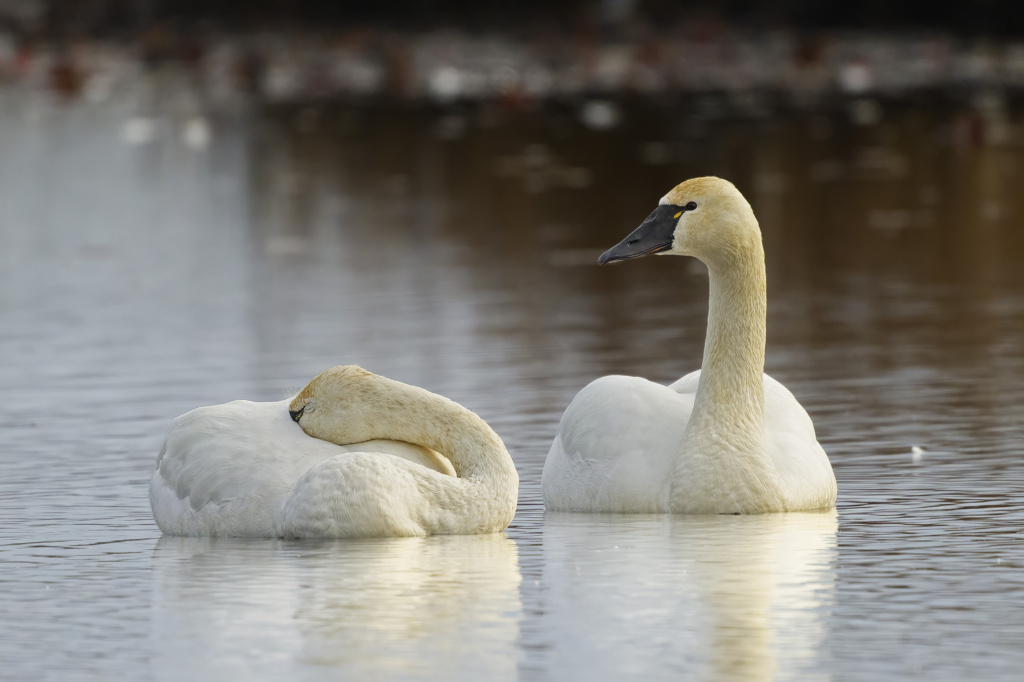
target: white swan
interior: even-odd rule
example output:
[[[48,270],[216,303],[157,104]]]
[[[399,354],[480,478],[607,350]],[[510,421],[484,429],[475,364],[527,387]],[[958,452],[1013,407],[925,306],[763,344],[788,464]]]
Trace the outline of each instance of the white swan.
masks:
[[[426,390],[381,377],[354,366],[337,366],[319,374],[291,401],[260,403],[241,401],[196,409],[173,420],[150,483],[150,499],[155,522],[166,535],[285,537],[370,537],[492,533],[506,528],[515,513],[519,477],[503,442],[480,417],[460,405]]]
[[[837,489],[830,462],[816,439],[813,425],[805,410],[784,386],[764,374],[766,291],[764,257],[759,226],[747,201],[730,182],[707,176],[686,181],[668,193],[641,226],[600,258],[602,264],[655,253],[694,256],[707,264],[710,280],[710,307],[702,368],[667,387],[634,377],[608,376],[594,381],[577,394],[563,416],[542,473],[542,487],[546,508],[563,511],[592,512],[755,513],[827,509],[834,506]]]

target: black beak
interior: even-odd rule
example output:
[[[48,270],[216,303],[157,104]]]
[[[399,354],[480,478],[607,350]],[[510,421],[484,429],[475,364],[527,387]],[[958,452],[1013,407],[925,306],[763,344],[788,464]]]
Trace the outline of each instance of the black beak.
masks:
[[[298,410],[289,410],[289,414],[294,422],[298,423],[304,411],[305,407],[304,406]]]
[[[601,265],[657,253],[671,248],[678,219],[686,208],[672,205],[661,205],[647,217],[643,223],[620,243],[603,254],[598,261]]]

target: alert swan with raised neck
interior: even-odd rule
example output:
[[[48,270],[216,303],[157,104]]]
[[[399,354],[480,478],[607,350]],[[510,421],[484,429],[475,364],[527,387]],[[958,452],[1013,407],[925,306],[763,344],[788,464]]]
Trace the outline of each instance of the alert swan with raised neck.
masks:
[[[482,418],[460,405],[429,391],[378,376],[355,366],[338,366],[320,373],[293,399],[268,403],[241,401],[196,409],[175,419],[168,433],[149,487],[155,522],[164,533],[174,535],[339,538],[493,533],[505,529],[515,513],[519,477],[503,442]]]
[[[547,509],[583,512],[757,513],[828,509],[834,507],[837,491],[834,473],[805,410],[784,386],[763,373],[765,348],[766,282],[761,233],[749,203],[731,183],[716,177],[689,179],[669,192],[642,225],[599,259],[602,264],[653,254],[694,256],[708,266],[710,297],[708,323],[702,367],[668,387],[635,377],[609,376],[596,380],[580,391],[565,411],[543,469],[542,488]]]

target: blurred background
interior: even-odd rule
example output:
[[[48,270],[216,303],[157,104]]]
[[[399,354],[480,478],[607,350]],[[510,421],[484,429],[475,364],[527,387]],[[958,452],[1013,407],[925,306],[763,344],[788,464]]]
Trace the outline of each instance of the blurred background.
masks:
[[[791,246],[769,252],[797,270],[772,268],[773,277],[797,276],[810,266],[883,260],[910,241],[919,247],[899,264],[941,277],[962,276],[963,262],[947,255],[962,248],[951,233],[970,230],[970,257],[995,259],[986,276],[997,274],[1016,231],[993,237],[1015,220],[1020,91],[1024,84],[1024,19],[1012,2],[945,3],[866,2],[854,7],[824,7],[814,2],[668,2],[658,1],[336,3],[316,0],[188,1],[156,0],[0,0],[0,79],[8,126],[40,126],[57,117],[103,128],[112,156],[119,145],[150,159],[187,151],[211,164],[237,139],[252,159],[239,172],[258,200],[288,214],[263,221],[265,228],[284,232],[264,239],[269,250],[296,250],[314,215],[353,178],[388,196],[370,204],[379,208],[429,199],[440,225],[473,224],[471,232],[546,243],[542,256],[558,265],[581,263],[633,223],[652,199],[690,174],[718,174],[735,181],[754,203],[769,240],[800,234]]]
[[[724,679],[1017,679],[1024,660],[1024,500],[1021,496],[1024,386],[1024,13],[1011,1],[826,3],[805,1],[348,2],[264,0],[0,0],[0,610],[0,656],[16,678],[176,679],[320,679],[341,670],[354,677],[427,678],[443,667],[456,679],[591,679],[605,674]],[[749,198],[762,227],[769,271],[767,371],[789,387],[810,413],[839,480],[838,517],[810,520],[545,518],[539,491],[540,470],[562,411],[579,388],[600,375],[624,372],[667,383],[700,366],[707,309],[707,271],[690,259],[656,258],[599,268],[596,257],[636,227],[670,188],[688,177],[713,174],[728,178]],[[347,362],[442,393],[480,413],[506,441],[521,476],[519,512],[506,537],[346,544],[161,540],[150,516],[146,485],[171,418],[204,403],[282,399],[326,367]]]

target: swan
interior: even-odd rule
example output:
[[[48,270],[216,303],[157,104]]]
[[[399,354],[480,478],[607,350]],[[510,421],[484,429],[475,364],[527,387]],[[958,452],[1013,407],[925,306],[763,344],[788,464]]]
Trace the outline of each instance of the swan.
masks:
[[[317,375],[298,395],[285,401],[263,403],[240,401],[199,408],[176,418],[169,429],[150,483],[150,500],[155,522],[167,535],[320,538],[408,536],[494,533],[506,528],[514,516],[518,493],[518,473],[501,439],[479,416],[458,404],[423,389],[391,380],[351,365],[334,367]]]
[[[709,316],[702,367],[667,387],[637,377],[609,376],[594,380],[577,394],[564,413],[542,471],[542,490],[546,508],[557,511],[712,514],[717,513],[757,513],[832,509],[838,489],[827,455],[818,443],[810,416],[782,384],[763,373],[765,348],[766,280],[760,229],[749,203],[729,181],[705,176],[685,181],[667,193],[640,227],[599,258],[600,265],[654,254],[694,256],[707,265],[710,282]]]

